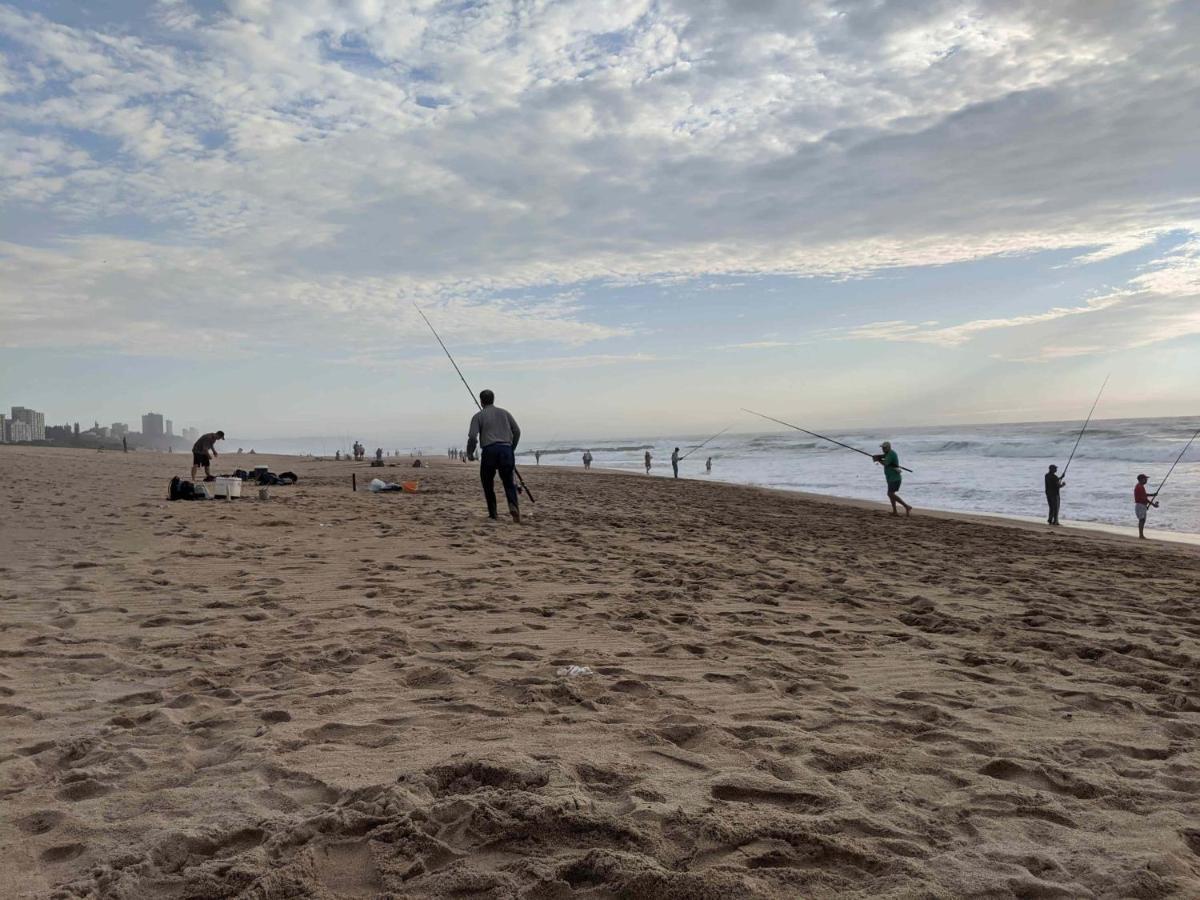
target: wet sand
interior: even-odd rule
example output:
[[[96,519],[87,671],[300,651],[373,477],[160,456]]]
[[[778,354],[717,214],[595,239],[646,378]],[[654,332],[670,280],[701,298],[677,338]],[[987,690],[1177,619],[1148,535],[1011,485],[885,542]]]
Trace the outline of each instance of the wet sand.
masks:
[[[432,469],[384,468],[386,479],[420,479],[420,495],[350,493],[348,480],[381,474],[363,464],[226,456],[228,468],[259,462],[300,473],[298,486],[272,488],[270,501],[167,503],[168,477],[186,471],[188,456],[0,448],[0,897],[292,897],[1200,897],[1200,555],[1194,547],[942,514],[894,520],[879,508],[705,482],[526,466],[537,500],[523,526],[485,520],[474,467],[435,460]]]

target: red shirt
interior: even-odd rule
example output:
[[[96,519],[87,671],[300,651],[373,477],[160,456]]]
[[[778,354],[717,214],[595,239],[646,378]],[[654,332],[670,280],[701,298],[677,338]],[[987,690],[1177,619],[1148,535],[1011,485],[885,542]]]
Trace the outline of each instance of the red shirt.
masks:
[[[1144,504],[1151,502],[1144,484],[1139,483],[1135,486],[1134,495],[1135,503]]]

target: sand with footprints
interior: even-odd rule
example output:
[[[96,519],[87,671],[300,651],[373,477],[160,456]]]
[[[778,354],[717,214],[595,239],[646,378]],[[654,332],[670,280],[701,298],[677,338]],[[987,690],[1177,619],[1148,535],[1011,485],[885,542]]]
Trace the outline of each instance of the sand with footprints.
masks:
[[[152,898],[535,897],[1200,897],[1200,553],[1194,548],[944,516],[891,520],[881,509],[723,485],[541,467],[525,472],[539,499],[522,527],[485,520],[474,467],[437,460],[429,470],[383,469],[389,479],[420,477],[419,495],[350,493],[350,463],[254,458],[302,478],[265,501],[167,503],[166,482],[188,457],[0,447],[0,896]]]

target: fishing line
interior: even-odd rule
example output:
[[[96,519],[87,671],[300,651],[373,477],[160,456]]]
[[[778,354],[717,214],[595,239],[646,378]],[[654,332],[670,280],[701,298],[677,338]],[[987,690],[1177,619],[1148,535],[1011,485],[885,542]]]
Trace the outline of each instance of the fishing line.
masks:
[[[746,412],[764,419],[766,419],[826,441],[861,454],[874,460],[874,455],[855,447],[829,437],[808,430],[784,421],[743,407],[742,411]],[[904,471],[912,473],[913,470],[903,466],[898,467]]]

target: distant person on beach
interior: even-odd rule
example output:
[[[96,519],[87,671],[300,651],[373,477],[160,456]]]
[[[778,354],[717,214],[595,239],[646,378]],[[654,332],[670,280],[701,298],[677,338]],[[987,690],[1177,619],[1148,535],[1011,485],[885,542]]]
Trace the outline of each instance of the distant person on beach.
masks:
[[[679,476],[680,448],[676,447],[672,453],[671,458],[671,463],[673,471],[673,477],[677,479]]]
[[[912,507],[903,500],[899,495],[902,479],[902,473],[897,453],[893,450],[889,441],[883,441],[880,446],[883,452],[872,456],[875,462],[880,463],[884,468],[887,487],[887,496],[891,503],[892,515],[898,515],[897,503],[904,507],[906,516],[911,514]]]
[[[586,470],[590,470],[590,467],[593,460],[593,457],[589,449],[583,453],[582,459],[583,465]]]
[[[122,436],[122,444],[124,453],[128,453],[128,445],[126,436]]]
[[[197,470],[203,466],[206,481],[215,480],[210,471],[211,460],[219,455],[215,449],[215,443],[220,440],[225,440],[224,431],[203,434],[195,443],[192,448],[193,462],[191,469],[191,481],[195,481],[197,477]]]
[[[535,464],[540,465],[540,459],[542,454],[542,450],[534,450],[535,460]]]
[[[497,520],[497,500],[494,488],[495,475],[499,473],[507,500],[510,514],[514,522],[520,523],[517,489],[514,482],[515,462],[515,452],[521,433],[518,424],[509,412],[494,405],[494,393],[490,390],[483,390],[479,396],[481,409],[472,417],[469,428],[467,451],[467,459],[474,461],[476,446],[482,447],[480,472],[489,518]]]
[[[1158,509],[1159,503],[1153,498],[1157,495],[1150,495],[1145,488],[1149,478],[1144,474],[1138,474],[1134,491],[1135,513],[1138,523],[1139,538],[1145,539],[1144,530],[1148,509],[1152,506]]]
[[[1044,477],[1045,490],[1048,506],[1048,525],[1059,525],[1060,489],[1065,485],[1065,481],[1057,475],[1057,466],[1052,463]]]
[[[651,466],[652,458],[651,453],[647,450],[644,455],[644,461],[645,471],[648,476],[651,470]]]
[[[706,474],[711,474],[712,468],[712,458],[708,457],[706,460]]]

